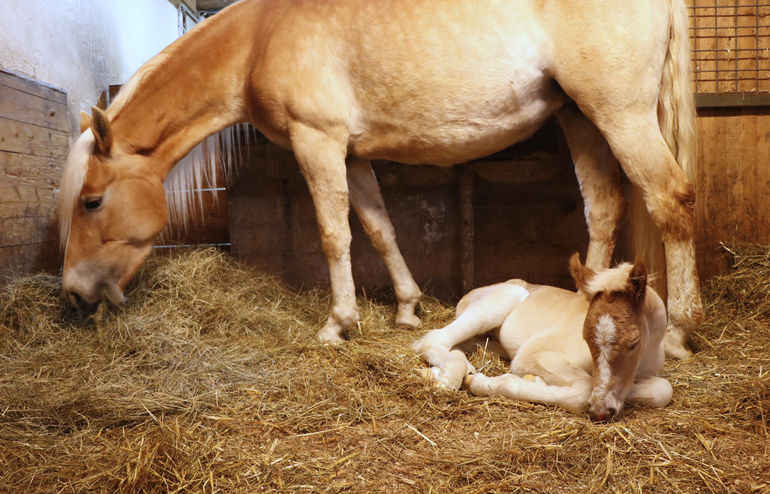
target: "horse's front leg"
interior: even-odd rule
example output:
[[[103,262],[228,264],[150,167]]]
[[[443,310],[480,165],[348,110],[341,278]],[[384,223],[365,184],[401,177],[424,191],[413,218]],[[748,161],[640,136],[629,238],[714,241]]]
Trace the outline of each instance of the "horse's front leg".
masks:
[[[316,335],[321,342],[337,344],[343,341],[342,334],[357,325],[358,318],[351,265],[350,252],[351,234],[348,218],[349,208],[345,161],[346,149],[346,136],[344,131],[339,130],[339,136],[333,135],[334,128],[324,131],[295,122],[291,127],[290,134],[293,151],[305,178],[314,203],[323,251],[328,262],[332,294],[332,304],[331,313],[325,325]]]
[[[374,247],[383,259],[392,281],[399,308],[395,320],[396,325],[412,329],[420,327],[420,321],[415,314],[415,308],[421,297],[421,293],[408,268],[397,245],[394,228],[388,214],[375,176],[368,160],[357,158],[348,158],[347,178],[350,194],[350,201],[362,225]]]
[[[568,106],[558,112],[557,117],[567,140],[585,206],[585,216],[588,227],[590,240],[585,265],[594,270],[606,269],[610,267],[619,224],[625,211],[625,202],[620,185],[618,164],[606,140],[592,122],[573,106]]]

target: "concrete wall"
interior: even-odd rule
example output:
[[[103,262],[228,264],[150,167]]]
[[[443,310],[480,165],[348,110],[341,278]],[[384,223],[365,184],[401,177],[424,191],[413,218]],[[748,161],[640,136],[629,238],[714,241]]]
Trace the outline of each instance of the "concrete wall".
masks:
[[[72,137],[79,134],[79,111],[88,111],[98,100],[100,94],[109,84],[121,84],[142,64],[178,37],[178,18],[176,8],[166,0],[62,0],[54,2],[49,0],[14,0],[5,3],[0,11],[0,68],[11,70],[62,89],[67,93]]]

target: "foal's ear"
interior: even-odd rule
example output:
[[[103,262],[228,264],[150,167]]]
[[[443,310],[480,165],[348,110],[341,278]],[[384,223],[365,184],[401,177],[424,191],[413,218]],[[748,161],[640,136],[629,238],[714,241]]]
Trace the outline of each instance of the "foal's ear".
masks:
[[[596,273],[582,264],[579,253],[575,252],[571,257],[569,261],[569,269],[571,275],[575,281],[578,290],[585,293],[586,284]]]
[[[112,135],[110,123],[106,113],[97,107],[92,107],[92,114],[93,116],[91,126],[95,139],[95,148],[98,153],[104,155],[109,154],[112,144]]]
[[[91,127],[92,123],[92,117],[88,114],[84,112],[81,111],[80,114],[81,119],[80,124],[80,132],[82,133],[84,132]]]
[[[641,259],[637,258],[629,274],[628,283],[628,289],[635,303],[640,303],[644,298],[646,292],[647,282],[647,273],[646,268]]]

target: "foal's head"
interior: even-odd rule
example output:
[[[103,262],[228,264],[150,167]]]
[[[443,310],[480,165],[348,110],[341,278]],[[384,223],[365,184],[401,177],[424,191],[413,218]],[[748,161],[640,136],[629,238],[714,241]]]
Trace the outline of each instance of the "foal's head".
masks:
[[[117,304],[123,301],[122,290],[151,250],[154,237],[164,228],[167,221],[166,199],[161,176],[146,171],[152,167],[142,166],[148,158],[119,142],[114,142],[109,120],[104,112],[94,109],[93,120],[85,114],[80,128],[84,131],[72,148],[65,167],[60,196],[60,236],[65,255],[62,277],[63,290],[72,303],[85,312],[91,312],[97,308],[103,288],[111,300]]]
[[[624,401],[634,382],[637,370],[649,335],[644,313],[645,298],[647,287],[647,275],[645,267],[639,259],[634,264],[624,263],[615,268],[596,272],[584,266],[576,252],[570,260],[570,270],[579,290],[589,299],[589,308],[583,325],[583,336],[590,350],[593,362],[593,389],[589,403],[589,412],[592,418],[599,420],[610,420],[622,412]]]

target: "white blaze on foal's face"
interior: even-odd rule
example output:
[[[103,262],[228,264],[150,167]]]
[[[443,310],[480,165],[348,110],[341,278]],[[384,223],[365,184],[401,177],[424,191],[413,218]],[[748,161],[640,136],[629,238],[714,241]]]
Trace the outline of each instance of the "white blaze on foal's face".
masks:
[[[641,340],[645,337],[643,312],[646,287],[646,270],[639,261],[633,265],[627,264],[597,273],[583,266],[574,255],[570,267],[578,287],[586,296],[590,303],[583,327],[583,336],[590,350],[593,362],[593,389],[589,402],[589,414],[597,420],[610,420],[622,412],[624,401],[633,384],[642,353],[641,348],[647,343]]]

